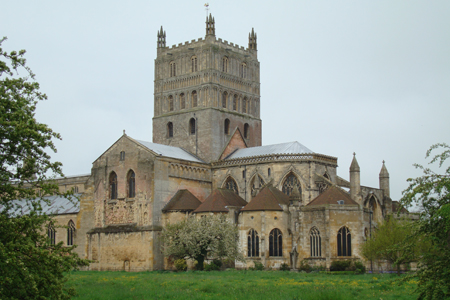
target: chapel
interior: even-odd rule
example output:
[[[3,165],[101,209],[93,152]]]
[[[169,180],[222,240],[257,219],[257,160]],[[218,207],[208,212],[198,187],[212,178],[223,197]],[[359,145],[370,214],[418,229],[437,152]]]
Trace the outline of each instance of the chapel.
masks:
[[[383,219],[397,210],[398,203],[390,199],[389,174],[383,161],[381,168],[378,187],[362,186],[360,182],[360,168],[354,153],[347,180],[337,174],[338,158],[316,152],[296,141],[272,145],[262,145],[262,121],[260,117],[260,66],[257,53],[257,36],[253,28],[249,34],[247,48],[215,37],[215,19],[210,14],[206,19],[206,37],[167,47],[166,33],[161,26],[157,33],[157,55],[155,62],[153,136],[152,142],[135,139],[125,133],[94,161],[89,174],[58,179],[61,190],[72,189],[80,198],[80,205],[72,206],[63,199],[55,196],[51,197],[53,205],[47,210],[56,214],[57,224],[68,226],[64,229],[47,228],[54,242],[62,241],[67,245],[77,245],[76,250],[80,256],[92,260],[89,270],[117,270],[136,271],[170,269],[171,265],[162,253],[159,235],[166,224],[177,222],[191,216],[214,214],[225,214],[239,228],[239,243],[246,262],[236,262],[236,268],[250,268],[257,260],[267,268],[278,269],[283,263],[297,269],[302,261],[329,268],[333,260],[346,259],[360,259],[359,247]]]

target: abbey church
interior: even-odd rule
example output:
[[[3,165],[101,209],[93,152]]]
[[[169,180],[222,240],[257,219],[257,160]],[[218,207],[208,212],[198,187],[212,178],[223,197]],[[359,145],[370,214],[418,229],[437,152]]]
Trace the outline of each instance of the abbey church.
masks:
[[[76,250],[80,256],[92,260],[89,269],[139,271],[171,268],[170,262],[163,256],[159,236],[165,224],[177,222],[191,215],[224,214],[239,227],[239,242],[246,262],[236,262],[236,268],[251,268],[257,260],[267,268],[277,269],[284,263],[295,269],[302,260],[328,268],[333,260],[346,259],[360,259],[359,247],[383,219],[397,209],[398,204],[389,196],[389,175],[384,163],[380,164],[379,187],[361,186],[359,165],[354,154],[348,174],[337,175],[338,158],[313,151],[297,141],[272,145],[262,145],[262,121],[260,117],[260,66],[257,53],[257,36],[253,29],[249,33],[247,49],[216,37],[214,18],[210,15],[206,20],[206,36],[170,47],[166,46],[166,32],[161,28],[157,34],[157,56],[155,60],[153,142],[139,140],[124,134],[93,162],[90,174],[58,179],[61,190],[73,189],[80,197],[79,206],[72,207],[63,198],[53,197],[51,212],[56,213],[57,223],[68,228],[49,227],[48,232],[55,242],[78,246]]]

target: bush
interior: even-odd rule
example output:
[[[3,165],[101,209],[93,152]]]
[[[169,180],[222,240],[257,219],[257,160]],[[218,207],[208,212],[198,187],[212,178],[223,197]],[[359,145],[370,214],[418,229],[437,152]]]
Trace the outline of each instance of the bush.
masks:
[[[366,272],[366,268],[364,264],[360,261],[355,261],[357,262],[354,262],[355,269],[355,273],[360,274],[364,274]]]
[[[280,270],[281,271],[289,271],[290,269],[289,265],[285,263],[283,263],[282,265],[281,263]]]
[[[216,271],[220,270],[221,266],[222,266],[222,262],[220,260],[216,259],[213,260],[213,261],[208,264],[205,264],[204,266],[204,270],[207,271]]]
[[[185,259],[176,259],[174,262],[175,268],[179,271],[186,271],[187,269],[187,264]]]
[[[254,263],[254,267],[251,267],[248,269],[252,270],[256,270],[260,271],[264,270],[264,266],[261,262],[255,261]]]
[[[308,273],[312,271],[312,268],[306,260],[302,260],[300,264],[299,271],[302,271]]]
[[[350,271],[349,269],[351,265],[352,262],[349,260],[336,260],[338,261],[333,261],[331,264],[330,271]]]

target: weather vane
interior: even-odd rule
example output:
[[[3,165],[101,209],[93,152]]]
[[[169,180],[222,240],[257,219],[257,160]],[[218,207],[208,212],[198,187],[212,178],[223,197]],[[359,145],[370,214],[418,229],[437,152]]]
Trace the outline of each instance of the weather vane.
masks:
[[[206,12],[206,16],[208,16],[209,7],[209,3],[206,3],[204,4]]]

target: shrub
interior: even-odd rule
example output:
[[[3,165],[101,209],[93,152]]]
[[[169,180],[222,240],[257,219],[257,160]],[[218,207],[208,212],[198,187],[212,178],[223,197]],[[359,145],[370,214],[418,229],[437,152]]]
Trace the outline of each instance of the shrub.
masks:
[[[280,270],[281,271],[289,271],[290,269],[289,265],[285,263],[283,263],[282,265],[281,263]]]
[[[216,271],[220,270],[221,266],[222,266],[222,262],[220,260],[216,259],[214,260],[208,264],[205,264],[204,266],[204,270],[207,271]]]
[[[306,260],[302,260],[300,264],[299,271],[302,271],[308,273],[312,271],[312,268]]]
[[[333,261],[331,264],[330,271],[349,271],[349,269],[351,265],[351,261],[349,260],[336,260],[338,261]]]
[[[175,268],[179,271],[186,271],[187,269],[187,264],[185,259],[176,259],[174,262]]]
[[[364,264],[360,261],[355,261],[357,262],[354,262],[355,269],[355,273],[360,274],[364,274],[366,272],[366,268]]]
[[[264,270],[264,266],[261,262],[255,261],[254,263],[254,267],[251,267],[248,269],[252,270],[256,270],[260,271]]]

